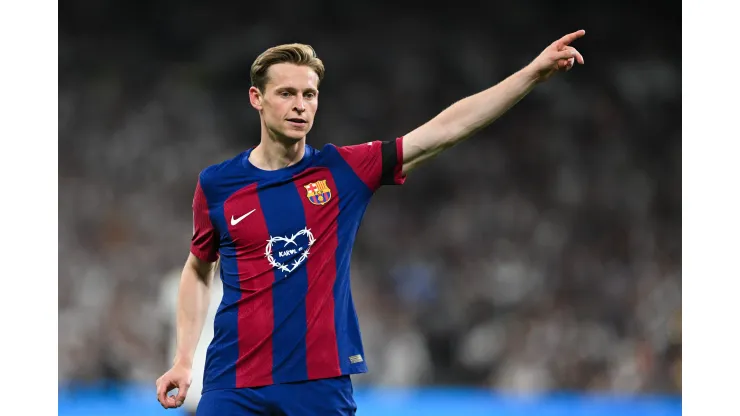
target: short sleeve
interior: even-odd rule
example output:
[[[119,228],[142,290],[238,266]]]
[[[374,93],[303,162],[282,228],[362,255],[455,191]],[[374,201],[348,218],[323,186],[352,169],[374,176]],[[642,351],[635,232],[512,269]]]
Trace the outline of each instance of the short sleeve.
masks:
[[[207,200],[200,181],[198,181],[195,192],[192,209],[193,209],[193,234],[191,242],[191,253],[201,260],[207,262],[215,262],[218,258],[218,235],[214,227],[210,218]]]
[[[394,140],[386,141],[376,141],[347,146],[337,147],[339,153],[357,175],[373,192],[384,185],[402,185],[406,178],[402,171],[403,163],[403,156],[402,146],[403,136]]]

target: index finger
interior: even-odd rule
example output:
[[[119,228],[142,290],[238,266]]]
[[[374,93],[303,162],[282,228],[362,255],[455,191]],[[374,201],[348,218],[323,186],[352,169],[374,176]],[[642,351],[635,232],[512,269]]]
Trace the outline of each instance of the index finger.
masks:
[[[564,36],[559,40],[557,42],[559,45],[564,46],[569,44],[579,38],[585,35],[585,30],[578,30],[578,31],[568,34]]]
[[[159,402],[164,406],[165,405],[167,390],[166,392],[166,387],[164,382],[158,382],[157,385],[157,397]]]

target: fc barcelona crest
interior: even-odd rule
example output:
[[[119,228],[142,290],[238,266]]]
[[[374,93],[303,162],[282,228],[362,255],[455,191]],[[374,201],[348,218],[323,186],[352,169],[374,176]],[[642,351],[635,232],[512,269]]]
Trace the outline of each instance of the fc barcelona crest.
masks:
[[[310,202],[315,205],[323,205],[327,203],[331,198],[332,194],[326,183],[326,180],[322,180],[304,185],[307,191],[307,197]]]

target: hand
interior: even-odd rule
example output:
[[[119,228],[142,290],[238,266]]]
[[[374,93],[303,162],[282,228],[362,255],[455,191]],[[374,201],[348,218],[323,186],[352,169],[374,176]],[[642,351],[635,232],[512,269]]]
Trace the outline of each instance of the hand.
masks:
[[[585,35],[585,30],[580,30],[564,36],[550,45],[535,59],[528,66],[537,82],[541,82],[550,78],[555,72],[562,71],[567,71],[571,69],[576,61],[580,64],[584,64],[583,56],[573,47],[569,45],[577,39]]]
[[[192,381],[191,369],[181,365],[175,365],[156,381],[157,397],[160,404],[166,409],[179,407],[183,404]],[[166,395],[175,388],[179,389],[177,395],[170,396]]]

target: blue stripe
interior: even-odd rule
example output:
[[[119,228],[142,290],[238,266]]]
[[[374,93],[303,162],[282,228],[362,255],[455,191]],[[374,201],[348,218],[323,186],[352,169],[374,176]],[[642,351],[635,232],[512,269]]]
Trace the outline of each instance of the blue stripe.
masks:
[[[288,273],[277,268],[274,270],[275,282],[273,289],[274,330],[272,342],[273,348],[273,381],[277,383],[307,379],[306,348],[305,338],[307,330],[307,324],[305,298],[308,288],[308,278],[305,263]],[[287,182],[281,185],[257,190],[270,237],[275,238],[283,237],[287,239],[307,227],[301,198],[293,182]],[[289,254],[291,250],[305,249],[308,241],[305,236],[297,236],[293,245],[284,241],[274,241],[272,253],[274,260],[291,269],[301,253]]]
[[[353,244],[363,216],[372,195],[370,189],[356,176],[351,168],[338,153],[334,153],[336,160],[331,170],[337,189],[337,195],[339,199],[339,209],[337,239],[336,263],[337,267],[335,283],[333,289],[335,304],[335,323],[340,367],[343,374],[367,372],[367,366],[361,340],[361,334],[357,315],[355,310],[350,287],[350,264]],[[349,361],[349,357],[359,354],[364,358],[362,362],[353,364]]]
[[[220,274],[223,284],[223,295],[214,322],[214,338],[209,346],[205,368],[204,388],[210,385],[229,386],[236,386],[236,363],[239,355],[238,334],[238,302],[241,298],[235,246],[229,233],[224,214],[223,199],[216,195],[206,193],[207,201],[219,201],[218,205],[209,203],[209,215],[217,230],[221,230],[220,239]]]

